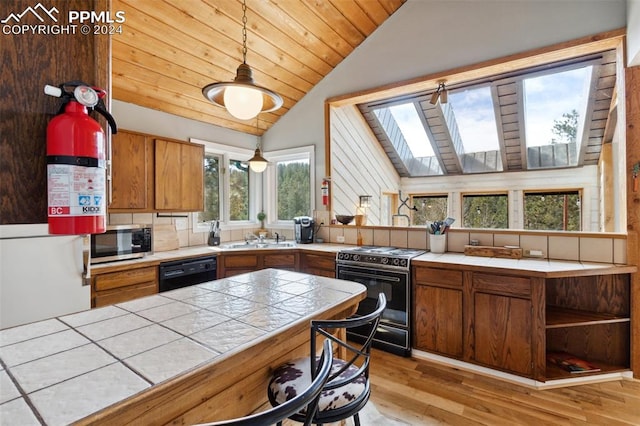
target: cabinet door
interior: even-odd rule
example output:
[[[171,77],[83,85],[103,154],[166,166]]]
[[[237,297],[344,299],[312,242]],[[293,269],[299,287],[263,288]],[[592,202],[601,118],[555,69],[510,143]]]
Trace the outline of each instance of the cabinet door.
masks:
[[[474,296],[474,312],[475,348],[474,357],[475,361],[490,366],[520,374],[527,375],[532,375],[532,318],[531,300],[488,293],[476,292]]]
[[[202,211],[204,207],[203,176],[204,147],[202,145],[155,139],[155,207],[159,210],[184,211]]]
[[[118,209],[125,210],[153,210],[153,181],[152,140],[141,134],[120,131],[112,137],[111,170],[112,179],[111,184],[111,198],[109,206],[110,210]]]
[[[280,254],[264,254],[262,264],[264,268],[273,268],[296,269],[296,254],[291,252],[292,253]]]
[[[462,290],[453,289],[422,285],[415,285],[414,334],[414,344],[417,349],[435,352],[458,358],[462,357],[463,324],[462,317]]]

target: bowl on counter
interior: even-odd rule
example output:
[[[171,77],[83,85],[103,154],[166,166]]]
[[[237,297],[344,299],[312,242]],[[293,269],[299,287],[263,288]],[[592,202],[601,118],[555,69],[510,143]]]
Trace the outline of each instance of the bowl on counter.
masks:
[[[351,215],[335,215],[336,220],[340,223],[344,225],[348,225],[349,224],[353,221],[355,216]]]

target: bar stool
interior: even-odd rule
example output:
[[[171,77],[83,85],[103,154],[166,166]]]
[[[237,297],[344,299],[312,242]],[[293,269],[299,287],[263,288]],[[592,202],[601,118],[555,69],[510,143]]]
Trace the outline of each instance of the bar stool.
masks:
[[[334,357],[330,376],[320,395],[317,409],[311,422],[315,424],[331,423],[353,417],[356,426],[360,426],[359,412],[368,402],[370,394],[369,372],[371,344],[379,322],[386,305],[385,295],[380,292],[375,310],[367,315],[341,320],[314,320],[311,324],[311,354],[316,354],[316,339],[320,337],[335,344],[338,350],[344,347],[348,360]],[[268,399],[274,407],[280,406],[290,400],[307,387],[311,377],[314,377],[314,363],[309,357],[293,360],[282,365],[274,371],[268,387]],[[336,330],[357,328],[359,335],[366,336],[360,345],[341,340],[335,335]],[[307,412],[299,412],[289,416],[290,419],[301,422],[307,418]]]
[[[312,421],[317,408],[319,396],[330,375],[333,353],[331,343],[327,340],[324,344],[322,353],[319,360],[318,365],[314,365],[315,374],[313,380],[310,385],[299,394],[280,405],[265,411],[241,418],[197,425],[195,426],[269,426],[278,423],[279,425],[282,421],[295,413],[304,413],[304,425],[310,425]]]

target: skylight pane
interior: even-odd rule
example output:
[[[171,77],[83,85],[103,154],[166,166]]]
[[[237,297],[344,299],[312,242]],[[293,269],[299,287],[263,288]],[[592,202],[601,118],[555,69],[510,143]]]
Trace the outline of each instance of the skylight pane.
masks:
[[[486,87],[472,88],[460,91],[449,92],[448,101],[454,113],[458,129],[464,149],[464,153],[475,153],[480,152],[495,151],[499,149],[499,142],[497,132],[493,102],[490,87]]]
[[[563,143],[577,143],[577,129],[582,129],[584,121],[592,70],[592,65],[572,70],[530,78],[523,80],[525,100],[525,115],[526,143],[527,147],[535,147]]]
[[[430,157],[435,155],[426,132],[413,103],[407,103],[379,109],[381,110],[388,110],[393,117],[414,157],[418,158],[423,157]],[[378,109],[374,112],[380,117]]]

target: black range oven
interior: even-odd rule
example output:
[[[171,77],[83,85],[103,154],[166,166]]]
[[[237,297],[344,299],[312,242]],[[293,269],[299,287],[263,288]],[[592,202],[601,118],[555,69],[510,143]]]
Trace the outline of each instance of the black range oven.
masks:
[[[411,352],[411,312],[410,259],[425,252],[413,249],[401,249],[393,247],[380,247],[364,246],[339,251],[336,261],[336,278],[358,282],[367,287],[367,296],[359,305],[356,315],[373,311],[377,302],[377,296],[381,291],[385,294],[387,301],[387,306],[384,312],[374,339],[373,345],[377,348],[403,356],[409,356]],[[348,337],[356,341],[365,339],[363,335],[358,333],[357,329],[347,333]]]

